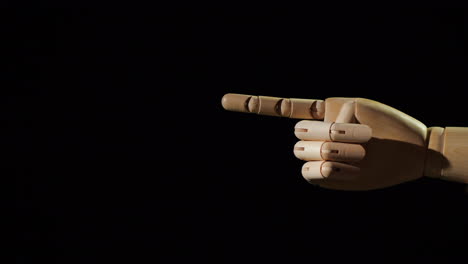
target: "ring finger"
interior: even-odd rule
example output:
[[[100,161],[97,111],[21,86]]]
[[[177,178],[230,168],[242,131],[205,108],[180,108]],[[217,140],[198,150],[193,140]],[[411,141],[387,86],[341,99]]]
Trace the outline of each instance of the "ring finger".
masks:
[[[363,159],[365,155],[365,150],[362,146],[358,144],[342,143],[338,142],[318,141],[300,141],[295,144],[294,149],[294,153],[297,158],[306,161],[315,161],[319,160],[334,161],[349,162],[347,163],[357,162]]]

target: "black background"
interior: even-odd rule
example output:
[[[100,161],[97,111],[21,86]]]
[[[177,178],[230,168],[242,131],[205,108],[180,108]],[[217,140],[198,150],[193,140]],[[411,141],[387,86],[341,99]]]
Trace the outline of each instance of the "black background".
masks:
[[[317,262],[339,260],[380,261],[391,258],[420,261],[456,259],[465,256],[467,248],[468,198],[464,185],[426,178],[385,189],[365,192],[330,191],[307,184],[300,176],[301,162],[292,155],[291,149],[296,140],[292,132],[295,120],[225,112],[220,105],[221,97],[228,92],[285,97],[325,99],[333,96],[370,98],[402,110],[429,126],[466,126],[466,12],[461,10],[317,9],[197,9],[187,8],[169,9],[35,9],[9,10],[2,27],[7,53],[14,55],[4,60],[3,79],[9,83],[0,104],[3,127],[3,177],[16,179],[17,263],[31,263],[46,260],[50,263],[105,263],[116,260],[164,263],[214,261],[221,263],[268,262]]]

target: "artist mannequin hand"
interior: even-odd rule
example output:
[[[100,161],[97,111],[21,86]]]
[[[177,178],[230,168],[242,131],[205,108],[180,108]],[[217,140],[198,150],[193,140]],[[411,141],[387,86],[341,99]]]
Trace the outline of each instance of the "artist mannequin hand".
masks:
[[[382,188],[417,179],[425,176],[442,177],[443,169],[450,166],[448,161],[444,156],[441,142],[445,135],[444,129],[439,127],[429,129],[419,121],[391,107],[375,101],[359,98],[329,98],[325,100],[291,99],[233,94],[226,94],[222,100],[222,105],[226,110],[274,116],[279,116],[302,119],[309,119],[300,121],[296,124],[294,132],[299,141],[294,147],[294,154],[300,159],[305,161],[302,171],[302,175],[308,182],[332,189],[349,190],[368,190]],[[455,174],[446,179],[468,183],[468,177],[458,169]],[[432,148],[428,138],[432,140]]]

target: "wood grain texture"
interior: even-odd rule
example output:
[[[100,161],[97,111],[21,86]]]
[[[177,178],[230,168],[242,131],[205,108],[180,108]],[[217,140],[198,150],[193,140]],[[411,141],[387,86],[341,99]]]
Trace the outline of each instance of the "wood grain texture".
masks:
[[[466,183],[468,183],[468,128],[462,127],[446,127],[444,135],[443,154],[448,162],[448,166],[442,170],[442,179],[444,179]]]

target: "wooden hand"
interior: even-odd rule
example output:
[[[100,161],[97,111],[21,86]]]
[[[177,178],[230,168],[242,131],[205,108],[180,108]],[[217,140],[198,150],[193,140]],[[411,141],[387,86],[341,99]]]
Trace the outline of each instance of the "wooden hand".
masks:
[[[294,153],[299,159],[307,161],[302,168],[302,174],[308,182],[327,188],[345,190],[368,190],[382,188],[417,179],[424,176],[440,177],[444,169],[450,167],[450,163],[444,155],[444,149],[428,148],[428,142],[430,129],[414,118],[391,107],[375,101],[361,98],[329,98],[325,100],[291,99],[233,94],[226,94],[222,100],[222,105],[226,110],[265,115],[304,119],[295,125],[295,135],[301,140],[294,146]],[[439,133],[441,128],[436,128]]]

